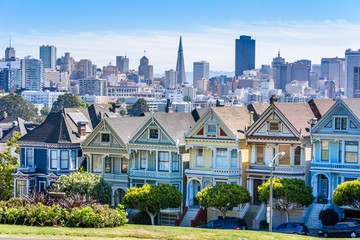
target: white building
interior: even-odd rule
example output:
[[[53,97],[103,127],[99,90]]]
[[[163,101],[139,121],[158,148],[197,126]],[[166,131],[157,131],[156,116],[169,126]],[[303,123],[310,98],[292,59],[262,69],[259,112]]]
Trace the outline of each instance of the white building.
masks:
[[[168,71],[165,71],[165,87],[170,88],[175,88],[177,83],[177,72],[172,69]]]
[[[23,91],[22,94],[21,94],[24,99],[29,101],[33,104],[43,104],[45,108],[50,109],[52,108],[53,103],[57,100],[58,96],[65,94],[67,92],[51,92],[47,90],[45,91]]]
[[[189,84],[184,84],[180,87],[182,87],[182,93],[183,97],[188,96],[189,96],[192,101],[194,101],[196,98],[196,90],[193,85]]]
[[[181,89],[166,89],[165,92],[165,97],[166,99],[170,99],[171,102],[182,102],[183,100],[183,94]]]
[[[20,76],[22,85],[21,87],[29,91],[41,91],[43,86],[44,80],[44,70],[42,60],[38,59],[35,59],[30,56],[28,56],[23,59],[21,59],[20,64]]]

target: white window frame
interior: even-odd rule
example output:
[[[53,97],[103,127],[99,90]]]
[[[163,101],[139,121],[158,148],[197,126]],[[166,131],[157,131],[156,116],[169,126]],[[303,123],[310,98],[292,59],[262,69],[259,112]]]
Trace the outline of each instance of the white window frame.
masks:
[[[349,121],[348,117],[346,116],[335,116],[333,122],[333,130],[336,131],[348,131],[350,122]],[[336,120],[339,119],[340,119],[340,128],[338,129],[336,129]],[[344,129],[342,129],[342,123],[343,119],[346,119],[346,128]]]
[[[204,151],[205,149],[201,147],[197,148],[195,148],[195,166],[198,167],[204,167],[205,165],[205,151]],[[202,150],[202,159],[200,164],[199,165],[198,156],[198,150],[202,149],[200,150]]]
[[[100,135],[100,142],[106,144],[112,143],[111,142],[111,134],[108,132],[101,132]],[[103,141],[103,136],[104,134],[108,134],[109,136],[109,141]]]
[[[215,165],[216,169],[228,169],[229,165],[228,167],[228,149],[223,147],[218,147],[220,148],[216,148],[215,159]],[[223,160],[225,161],[221,164],[223,165],[218,164],[218,152],[220,152],[219,149],[224,150],[225,154],[225,158],[219,158]]]
[[[78,151],[76,150],[70,150],[70,169],[72,170],[76,170],[77,168],[77,159],[78,161],[77,157],[78,158],[77,154],[78,156]],[[72,153],[75,152],[75,162],[73,163]]]
[[[207,123],[206,126],[206,134],[213,135],[217,135],[217,124],[215,123]],[[215,128],[215,132],[213,133],[214,132],[209,132],[208,130],[209,126],[214,126]]]
[[[34,148],[25,148],[25,161],[26,167],[35,167],[34,152]],[[28,150],[31,150],[32,152],[32,166],[30,166],[28,159]]]
[[[139,169],[143,170],[147,169],[148,163],[148,151],[142,150],[141,149],[139,156]],[[145,156],[145,166],[146,167],[142,168],[142,157],[143,153]]]
[[[52,149],[50,149],[49,152],[50,152],[49,156],[50,160],[50,165],[49,163],[50,169],[54,170],[57,169],[58,169],[59,163],[58,154],[58,150]],[[52,159],[53,161],[52,156],[52,152],[56,152],[56,167],[53,167],[52,164]]]
[[[234,149],[230,150],[230,168],[238,168],[239,152],[237,149]],[[234,150],[236,154],[236,158],[233,158],[231,154],[232,154],[232,153]],[[232,164],[235,162],[235,165]]]
[[[281,132],[281,122],[277,121],[268,121],[268,132]],[[275,122],[278,126],[278,130],[271,130],[270,126],[271,124],[275,124]]]
[[[158,128],[152,127],[153,128],[149,128],[148,131],[148,139],[153,140],[159,140],[160,138],[160,130]],[[151,138],[150,130],[151,131],[152,130],[157,130],[158,134],[158,137],[156,138]]]
[[[60,169],[63,170],[68,170],[69,168],[70,162],[69,164],[70,160],[70,157],[69,150],[60,150]],[[63,169],[62,163],[63,157],[62,159],[62,154],[63,152],[67,152],[67,167],[64,167]]]

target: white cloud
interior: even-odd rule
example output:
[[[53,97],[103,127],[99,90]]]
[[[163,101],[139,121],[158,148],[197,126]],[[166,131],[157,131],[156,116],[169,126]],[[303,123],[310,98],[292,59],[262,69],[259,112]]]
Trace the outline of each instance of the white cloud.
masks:
[[[345,49],[349,48],[358,49],[360,45],[358,41],[360,37],[360,26],[344,21],[328,21],[312,22],[305,21],[301,22],[254,22],[250,23],[240,22],[232,22],[222,28],[204,27],[185,32],[178,32],[151,30],[135,34],[129,34],[125,32],[61,32],[45,35],[33,31],[26,34],[12,33],[13,44],[19,57],[30,55],[38,57],[39,46],[43,44],[51,44],[57,47],[59,56],[69,51],[76,60],[84,58],[92,59],[95,64],[102,66],[111,62],[115,65],[115,56],[126,54],[130,59],[130,68],[137,68],[140,59],[143,55],[144,50],[154,68],[154,72],[160,73],[171,68],[175,68],[178,47],[179,35],[183,36],[184,55],[186,66],[186,71],[192,71],[192,62],[202,60],[209,61],[211,70],[234,71],[235,51],[235,39],[242,35],[249,35],[256,39],[256,62],[257,68],[262,64],[270,64],[272,59],[277,54],[277,50],[281,49],[281,54],[288,62],[306,58],[311,60],[315,63],[319,63],[322,57],[344,56]]]

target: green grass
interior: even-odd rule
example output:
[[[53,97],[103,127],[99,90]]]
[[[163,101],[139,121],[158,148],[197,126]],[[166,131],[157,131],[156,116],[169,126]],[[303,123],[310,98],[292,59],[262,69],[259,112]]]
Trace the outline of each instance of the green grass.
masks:
[[[54,227],[36,227],[13,225],[6,225],[0,224],[0,237],[41,238],[95,239],[174,239],[194,240],[233,239],[237,240],[240,237],[250,240],[264,240],[268,239],[275,240],[300,240],[305,239],[309,240],[318,239],[318,238],[294,235],[253,231],[221,230],[215,230],[177,227],[157,226],[133,225],[131,224],[120,227],[114,228],[92,229],[88,228],[76,228]]]

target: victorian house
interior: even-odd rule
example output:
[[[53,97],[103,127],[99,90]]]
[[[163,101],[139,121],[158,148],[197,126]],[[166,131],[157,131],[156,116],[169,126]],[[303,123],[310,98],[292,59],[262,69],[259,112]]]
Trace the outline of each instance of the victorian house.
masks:
[[[44,190],[57,180],[60,175],[67,174],[78,170],[83,163],[82,152],[80,145],[85,138],[96,126],[102,120],[100,119],[110,114],[107,105],[95,104],[87,108],[66,108],[56,113],[50,113],[44,122],[34,129],[19,139],[20,149],[20,166],[15,168],[14,179],[14,196],[18,197],[26,195],[30,191],[39,191]]]

